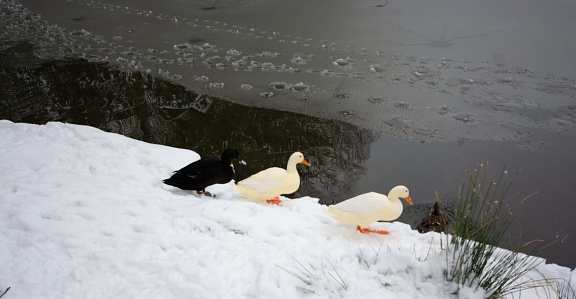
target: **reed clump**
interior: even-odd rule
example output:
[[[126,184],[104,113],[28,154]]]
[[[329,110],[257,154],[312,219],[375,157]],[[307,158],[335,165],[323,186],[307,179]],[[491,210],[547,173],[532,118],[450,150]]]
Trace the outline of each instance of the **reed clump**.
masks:
[[[526,281],[521,278],[526,274],[545,261],[537,256],[556,241],[538,240],[524,241],[525,235],[521,230],[513,239],[508,232],[511,226],[519,213],[521,204],[527,197],[519,198],[519,196],[510,194],[510,189],[519,172],[511,177],[504,166],[497,179],[493,181],[488,179],[488,165],[480,164],[470,173],[467,181],[460,187],[457,207],[451,233],[452,237],[447,247],[447,268],[444,277],[449,281],[454,282],[461,286],[472,287],[482,287],[486,292],[487,298],[499,298],[529,288],[534,288],[550,286],[548,282],[542,281]],[[500,247],[509,247],[505,249]]]

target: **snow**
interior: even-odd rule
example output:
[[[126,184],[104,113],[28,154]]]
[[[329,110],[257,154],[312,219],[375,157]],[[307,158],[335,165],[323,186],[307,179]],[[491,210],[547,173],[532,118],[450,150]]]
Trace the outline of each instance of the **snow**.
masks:
[[[45,125],[18,124],[0,120],[0,292],[11,286],[5,298],[358,298],[484,298],[482,289],[461,288],[444,280],[446,235],[434,233],[420,234],[402,222],[376,223],[371,227],[390,231],[390,235],[363,235],[356,232],[353,225],[340,224],[327,216],[316,198],[306,197],[291,199],[285,198],[282,207],[263,205],[242,200],[232,190],[233,182],[208,188],[217,198],[210,198],[164,185],[162,181],[173,171],[199,158],[196,152],[146,143],[90,127],[52,122]],[[532,278],[562,278],[575,280],[569,268],[543,263],[526,276]],[[522,298],[537,298],[546,292],[522,291]]]

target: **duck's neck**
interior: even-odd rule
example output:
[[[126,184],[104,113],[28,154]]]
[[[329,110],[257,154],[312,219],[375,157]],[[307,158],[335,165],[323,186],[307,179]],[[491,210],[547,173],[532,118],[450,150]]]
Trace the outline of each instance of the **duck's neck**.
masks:
[[[287,165],[287,168],[286,169],[288,173],[295,173],[297,172],[297,168],[296,165],[298,164],[291,161],[289,161]]]
[[[226,155],[223,154],[220,159],[222,164],[227,165],[232,165],[231,158]]]

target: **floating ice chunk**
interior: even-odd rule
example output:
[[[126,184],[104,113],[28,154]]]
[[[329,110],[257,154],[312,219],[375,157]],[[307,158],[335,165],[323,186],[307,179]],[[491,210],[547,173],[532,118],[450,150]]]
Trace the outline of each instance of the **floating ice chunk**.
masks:
[[[265,62],[261,64],[260,67],[265,70],[271,70],[276,69],[276,67],[273,63],[269,62]]]
[[[333,65],[340,66],[345,66],[349,64],[349,61],[345,59],[341,59],[341,58],[333,62]]]
[[[276,52],[273,53],[268,51],[265,51],[263,52],[255,55],[262,57],[267,57],[274,58],[280,56],[280,54]]]
[[[206,58],[206,61],[210,62],[218,60],[222,60],[222,57],[218,55],[217,55],[210,57]]]
[[[224,87],[224,83],[209,83],[208,86],[208,88],[213,89],[223,89]]]
[[[290,88],[291,87],[289,83],[281,81],[276,81],[278,82],[273,82],[269,84],[269,86],[276,90],[285,90]]]
[[[334,76],[337,74],[334,71],[330,70],[322,70],[324,71],[320,72],[321,75],[330,76]]]
[[[159,69],[158,72],[159,75],[163,77],[168,78],[170,77],[170,72],[167,70],[165,70]]]
[[[381,66],[377,64],[375,65],[371,65],[369,66],[369,70],[372,72],[377,73],[385,71],[385,69]]]
[[[206,76],[199,76],[195,77],[195,80],[198,81],[205,82],[209,81],[209,78]]]
[[[184,44],[177,44],[172,47],[176,50],[189,49],[193,48],[191,47],[193,46],[187,43],[182,43]]]
[[[241,90],[247,91],[253,89],[253,86],[252,86],[248,84],[242,84],[240,87]]]
[[[228,56],[229,55],[234,56],[238,56],[242,54],[243,53],[235,49],[231,49],[226,52]]]
[[[302,65],[306,64],[306,60],[300,57],[295,57],[291,59],[291,62],[297,64]]]
[[[267,98],[269,98],[273,97],[274,93],[273,95],[273,92],[263,92],[259,94],[261,95],[260,96]]]
[[[438,111],[438,114],[443,115],[445,115],[450,112],[450,108],[446,105],[444,105],[442,106],[440,111]]]
[[[310,87],[302,82],[298,82],[300,83],[293,84],[291,87],[293,91],[301,92],[304,91],[308,91]]]
[[[384,102],[384,99],[379,97],[370,97],[369,96],[368,101],[372,103],[379,104]]]
[[[452,117],[457,120],[461,121],[465,123],[472,122],[474,121],[473,116],[469,114],[456,114],[458,115],[453,115]]]
[[[347,99],[351,97],[351,94],[347,91],[339,91],[341,92],[337,92],[332,95],[336,98],[344,99]]]
[[[128,67],[131,68],[138,69],[142,67],[142,65],[140,61],[131,60],[128,64]]]
[[[117,41],[122,41],[123,39],[123,37],[119,36],[116,36],[112,37],[112,40]]]
[[[285,64],[283,64],[277,68],[278,70],[288,72],[296,72],[300,70],[298,69],[292,68],[292,67]]]
[[[407,109],[409,108],[409,104],[403,101],[401,101],[399,102],[394,104],[395,107],[400,108]]]
[[[211,45],[208,43],[206,43],[201,46],[199,46],[200,49],[204,51],[214,51],[216,47],[217,46]]]
[[[245,66],[247,63],[248,62],[242,59],[238,59],[240,60],[237,60],[231,63],[232,65],[232,66],[236,67]]]
[[[192,57],[188,57],[184,58],[179,58],[175,61],[179,64],[190,64],[194,62],[194,58]]]

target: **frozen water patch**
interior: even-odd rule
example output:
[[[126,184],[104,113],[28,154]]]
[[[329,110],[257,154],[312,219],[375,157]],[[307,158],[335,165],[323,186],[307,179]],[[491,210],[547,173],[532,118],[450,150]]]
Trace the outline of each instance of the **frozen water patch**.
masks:
[[[110,62],[123,68],[155,74],[177,82],[201,93],[216,95],[241,104],[252,105],[255,98],[270,97],[273,92],[256,88],[237,93],[236,85],[264,86],[274,82],[291,82],[283,90],[292,90],[295,94],[282,94],[286,98],[293,98],[295,105],[288,105],[273,101],[257,102],[264,107],[344,120],[371,129],[412,139],[414,132],[431,126],[439,132],[433,139],[452,142],[464,135],[473,139],[511,140],[520,138],[516,131],[528,132],[532,127],[542,127],[555,132],[576,132],[576,125],[552,113],[546,119],[516,110],[503,111],[486,102],[497,96],[505,107],[508,101],[528,94],[540,104],[537,109],[552,111],[564,110],[576,100],[575,78],[560,78],[527,68],[498,66],[485,62],[471,62],[463,59],[418,57],[387,53],[382,49],[370,49],[350,38],[351,46],[286,32],[222,21],[218,9],[210,10],[211,14],[207,14],[205,9],[190,7],[178,11],[170,10],[170,6],[149,8],[143,4],[123,5],[83,0],[68,0],[67,5],[87,12],[106,13],[110,26],[104,26],[87,18],[69,25],[61,17],[50,11],[41,12],[47,19],[60,20],[51,25],[40,15],[25,8],[17,1],[2,1],[3,14],[1,36],[3,50],[21,41],[33,42],[35,55],[44,59],[80,57],[93,61]],[[402,117],[416,120],[403,130],[392,130],[380,120],[391,118],[389,105],[373,105],[369,99],[376,99],[391,97],[408,104],[411,109],[395,110]],[[332,101],[342,86],[348,93],[350,101]],[[152,40],[149,35],[138,35],[140,26],[158,32]],[[469,115],[483,122],[462,122],[457,115]],[[429,113],[446,105],[451,111],[444,113]],[[112,23],[129,29],[118,35]],[[341,111],[349,111],[352,116],[342,117]],[[190,31],[196,36],[190,39]],[[496,133],[485,134],[488,130]]]

